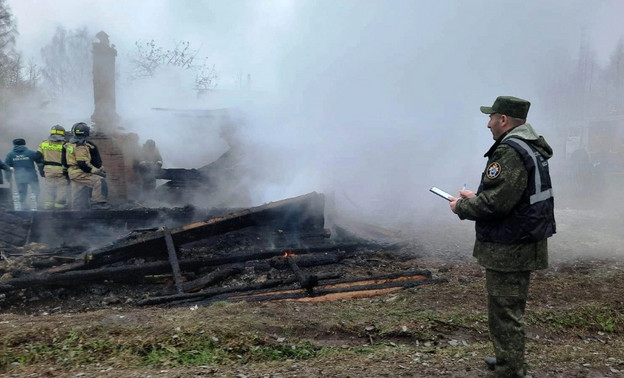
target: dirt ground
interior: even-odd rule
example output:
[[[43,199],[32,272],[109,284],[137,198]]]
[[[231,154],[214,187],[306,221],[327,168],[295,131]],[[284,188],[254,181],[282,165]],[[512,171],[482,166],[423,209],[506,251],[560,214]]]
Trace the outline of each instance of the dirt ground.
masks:
[[[322,377],[485,377],[490,375],[482,360],[493,353],[488,338],[484,272],[471,257],[473,230],[470,222],[450,222],[443,216],[401,232],[402,248],[373,251],[357,269],[370,273],[417,269],[430,269],[434,278],[447,279],[446,283],[419,286],[372,297],[313,303],[296,302],[218,303],[210,306],[138,307],[121,297],[110,300],[105,287],[88,298],[90,302],[70,297],[57,303],[37,299],[11,309],[0,300],[0,375],[10,377],[100,377]],[[531,377],[607,377],[624,376],[624,253],[624,221],[608,204],[600,206],[563,203],[557,208],[558,233],[550,239],[550,268],[533,274],[526,316],[528,370]]]

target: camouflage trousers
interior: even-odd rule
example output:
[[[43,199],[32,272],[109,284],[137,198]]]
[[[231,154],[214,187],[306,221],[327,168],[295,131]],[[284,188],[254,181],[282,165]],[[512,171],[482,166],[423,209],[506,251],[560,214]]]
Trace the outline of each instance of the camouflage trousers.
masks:
[[[526,373],[524,356],[525,352],[525,335],[523,318],[527,299],[530,279],[530,271],[510,272],[502,272],[486,269],[486,284],[488,295],[488,322],[491,339],[493,343],[496,359],[496,368],[495,372],[498,377],[524,377]]]
[[[54,173],[47,172],[45,176],[45,189],[43,193],[44,209],[62,209],[66,207],[67,199],[69,191],[69,183],[67,178],[62,172]]]
[[[91,188],[91,203],[103,203],[107,202],[106,184],[102,182],[105,180],[101,176],[89,173],[70,173],[72,197],[72,208],[81,208],[81,198],[84,188]]]

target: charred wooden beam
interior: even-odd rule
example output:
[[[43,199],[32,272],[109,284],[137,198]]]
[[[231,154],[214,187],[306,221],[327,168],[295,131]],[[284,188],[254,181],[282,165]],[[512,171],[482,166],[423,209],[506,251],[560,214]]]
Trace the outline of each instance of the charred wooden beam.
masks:
[[[195,280],[184,283],[181,287],[182,290],[178,293],[186,292],[190,292],[197,291],[204,288],[204,287],[209,286],[224,280],[228,278],[233,275],[241,273],[244,269],[245,265],[240,263],[235,264],[231,264],[220,266],[216,269],[205,275]]]
[[[445,279],[425,279],[403,282],[390,282],[382,284],[364,285],[347,288],[323,289],[319,289],[315,290],[315,298],[319,298],[324,296],[328,296],[332,294],[345,293],[364,292],[368,291],[373,292],[383,289],[390,288],[402,288],[404,289],[426,284],[435,284],[447,282]],[[241,302],[239,301],[254,302],[272,300],[299,299],[309,297],[309,296],[306,292],[298,291],[294,291],[289,293],[280,293],[272,295],[254,296],[255,295],[234,297],[232,296],[225,298],[213,298],[213,300],[226,300],[232,302]]]
[[[167,227],[163,227],[162,229],[167,248],[169,260],[177,289],[179,293],[183,292],[182,285],[182,281],[179,264],[177,256],[175,247],[169,230]]]
[[[95,269],[67,271],[59,273],[37,274],[29,275],[8,280],[3,282],[0,290],[4,291],[8,291],[21,288],[27,288],[39,286],[56,286],[73,285],[104,280],[115,280],[121,282],[132,282],[136,281],[135,276],[139,275],[160,274],[166,272],[170,272],[171,268],[168,262],[157,262],[138,265],[128,265],[117,267],[101,268]]]
[[[283,287],[293,284],[297,282],[296,278],[288,278],[281,280],[271,280],[259,283],[220,288],[207,289],[193,293],[187,293],[147,298],[136,303],[139,305],[152,305],[175,302],[186,301],[194,301],[226,294],[255,291],[258,290],[262,291],[270,288]],[[318,274],[319,281],[320,280],[332,279],[340,276],[336,273]]]
[[[78,283],[86,283],[107,280],[115,282],[125,282],[136,283],[142,276],[167,273],[171,273],[171,264],[167,261],[161,261],[139,264],[129,264],[120,266],[88,269],[84,269],[84,261],[79,263],[65,264],[42,271],[2,282],[0,286],[0,291],[7,292],[18,289],[42,286],[57,286],[74,285]],[[223,267],[221,274],[227,272],[231,275],[237,272],[228,265],[233,260],[230,258],[218,258],[214,259],[201,259],[179,260],[180,269],[189,270],[198,270],[204,267],[217,266]],[[334,252],[326,255],[315,257],[298,256],[298,264],[302,266],[311,266],[329,264],[338,262],[341,257]],[[280,269],[285,269],[287,265],[286,260],[280,257],[267,265]],[[274,258],[283,255],[283,251],[266,251],[267,258]],[[243,255],[238,257],[239,262],[258,260],[257,255],[253,258],[243,259]],[[182,284],[183,290],[191,290],[192,284]],[[216,272],[214,277],[206,278],[207,281],[211,279],[216,281],[219,277]],[[261,268],[264,263],[260,261],[253,265]]]
[[[358,248],[358,244],[338,244],[336,245],[332,245],[312,247],[292,248],[285,248],[266,250],[247,250],[229,254],[230,255],[217,257],[207,260],[202,260],[204,266],[210,266],[254,260],[268,259],[273,257],[284,256],[290,253],[298,256],[302,255],[338,252],[352,253]],[[182,247],[181,252],[185,251]]]
[[[175,245],[180,245],[212,236],[255,225],[276,222],[281,229],[303,229],[307,228],[323,230],[324,218],[324,195],[316,193],[311,193],[302,196],[271,203],[200,222],[191,223],[184,226],[171,229],[171,236]],[[89,265],[96,266],[123,260],[132,257],[151,255],[163,255],[167,249],[161,232],[153,232],[132,240],[122,240],[114,244],[86,254],[85,258]]]
[[[326,297],[329,298],[334,294],[355,293],[366,294],[366,292],[375,294],[384,289],[395,288],[400,288],[404,289],[426,284],[435,284],[449,282],[444,279],[433,279],[429,276],[419,274],[412,276],[407,275],[397,279],[376,279],[371,282],[371,277],[362,277],[349,280],[352,285],[332,285],[324,283],[315,289],[314,294],[314,298]],[[240,293],[235,296],[222,295],[211,298],[207,301],[224,300],[233,302],[244,301],[252,302],[270,300],[298,299],[310,297],[309,293],[300,290],[280,291],[281,292],[265,290],[261,291],[245,293]],[[402,274],[411,274],[405,272]],[[361,281],[361,284],[356,284]]]
[[[197,301],[207,304],[221,300],[237,302],[242,301],[255,301],[289,299],[309,297],[309,294],[294,286],[291,285],[299,281],[295,278],[284,280],[273,280],[262,283],[224,288],[206,289],[196,293],[190,293],[170,295],[149,298],[139,301],[137,305],[151,305],[182,301],[186,302]],[[391,287],[406,288],[427,284],[447,282],[446,280],[431,279],[431,272],[424,270],[417,270],[413,271],[407,271],[390,274],[365,277],[358,277],[341,280],[331,280],[332,274],[318,274],[320,288],[315,289],[315,297],[344,292],[368,290],[378,290]],[[363,285],[351,285],[345,286],[340,284],[355,283],[363,282]]]
[[[425,284],[434,284],[448,282],[443,279],[431,279],[430,271],[412,271],[398,272],[393,274],[364,277],[358,277],[342,280],[323,280],[315,290],[314,297],[310,297],[308,293],[298,288],[290,287],[269,288],[246,291],[239,291],[234,294],[226,293],[211,296],[200,300],[200,303],[207,304],[222,300],[231,302],[276,300],[310,298],[320,299],[329,298],[333,295],[341,293],[351,293],[362,292],[377,293],[381,290],[391,288],[409,288]],[[335,284],[339,282],[343,284]]]
[[[314,275],[304,275],[300,268],[297,265],[293,256],[288,256],[287,260],[296,277],[302,288],[306,290],[309,294],[313,294],[313,289],[318,283],[318,277]]]
[[[18,288],[48,284],[49,285],[59,285],[77,278],[86,282],[107,279],[113,279],[123,282],[129,281],[134,282],[134,277],[140,275],[168,273],[171,269],[170,262],[161,261],[146,263],[140,265],[132,264],[116,267],[98,268],[86,265],[83,260],[71,263],[64,264],[24,276],[2,282],[7,287],[13,285]],[[262,260],[284,255],[288,251],[293,251],[297,253],[321,253],[341,251],[348,253],[355,251],[356,245],[349,244],[333,246],[312,248],[293,248],[261,251],[243,252],[223,257],[200,259],[187,259],[179,261],[181,269],[190,270],[233,263],[238,263],[255,260]],[[278,269],[286,267],[282,258],[270,264]],[[59,274],[75,272],[74,278],[57,277]],[[325,257],[326,263],[337,262],[336,258],[331,255]],[[299,265],[310,266],[310,262],[303,260]],[[316,261],[321,266],[325,261]]]

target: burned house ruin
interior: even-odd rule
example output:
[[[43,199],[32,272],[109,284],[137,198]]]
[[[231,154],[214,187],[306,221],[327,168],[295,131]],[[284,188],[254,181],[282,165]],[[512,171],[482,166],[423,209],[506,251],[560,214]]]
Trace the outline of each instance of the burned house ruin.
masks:
[[[104,298],[125,296],[124,303],[147,304],[250,300],[330,298],[335,295],[372,295],[428,283],[439,283],[428,271],[411,269],[375,275],[365,266],[360,277],[347,273],[343,268],[371,264],[367,257],[378,252],[396,249],[397,243],[361,237],[336,224],[327,210],[326,196],[316,192],[252,207],[236,207],[226,201],[213,201],[202,208],[190,205],[188,199],[198,192],[208,196],[219,189],[217,182],[225,182],[232,195],[245,198],[245,188],[237,188],[237,150],[233,147],[214,162],[196,169],[180,168],[160,169],[157,178],[168,181],[155,190],[160,207],[151,207],[141,203],[140,178],[137,168],[138,135],[122,132],[121,119],[116,110],[115,87],[115,60],[117,52],[105,32],[99,32],[93,48],[94,113],[90,116],[94,124],[91,138],[98,147],[107,173],[111,210],[66,210],[24,211],[0,210],[0,302],[13,309],[32,301],[58,301],[65,297],[96,294],[94,300],[104,306],[117,301]],[[218,120],[230,117],[226,110],[212,112]],[[91,284],[106,289],[93,291]]]

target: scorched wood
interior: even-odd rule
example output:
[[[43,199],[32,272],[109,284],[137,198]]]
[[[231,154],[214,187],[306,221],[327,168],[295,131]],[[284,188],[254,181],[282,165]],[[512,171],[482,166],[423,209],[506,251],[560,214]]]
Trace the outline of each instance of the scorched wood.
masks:
[[[270,203],[201,222],[197,222],[171,229],[171,237],[175,245],[180,245],[251,226],[272,223],[281,229],[290,230],[311,229],[324,230],[324,195],[313,192],[309,194],[293,198]],[[88,264],[98,266],[138,256],[158,255],[165,256],[167,252],[166,245],[162,232],[157,231],[144,234],[138,238],[122,240],[114,244],[86,254],[85,258]]]
[[[318,277],[314,275],[304,275],[300,268],[297,265],[293,257],[291,256],[286,257],[289,264],[302,288],[306,290],[308,293],[312,294],[314,286],[318,285]]]
[[[138,305],[153,305],[165,303],[185,301],[192,301],[201,300],[207,298],[224,296],[225,299],[233,293],[242,293],[247,294],[251,293],[264,292],[268,289],[278,287],[283,287],[297,282],[296,278],[288,278],[281,280],[271,280],[259,283],[219,288],[205,289],[199,292],[168,295],[156,297],[148,298],[137,302]],[[327,274],[318,274],[319,280],[336,278],[340,275],[336,273],[331,273]]]
[[[165,261],[148,263],[82,270],[68,271],[60,273],[45,273],[41,272],[4,281],[0,287],[0,291],[7,292],[22,288],[31,288],[39,286],[68,286],[85,283],[107,280],[115,282],[127,282],[131,283],[141,281],[142,276],[166,273],[171,272],[171,265]],[[280,257],[269,264],[262,261],[249,262],[245,265],[241,264],[230,264],[223,266],[218,272],[210,273],[205,277],[182,285],[183,290],[190,290],[197,286],[201,286],[203,280],[205,282],[204,286],[217,282],[241,271],[244,266],[263,269],[262,266],[284,268],[287,264],[286,260]],[[323,256],[297,256],[298,265],[307,266],[321,265],[338,262],[340,257],[336,253]],[[190,261],[180,261],[180,268],[185,269],[200,269],[202,260],[194,260]],[[48,272],[56,268],[51,268]]]

